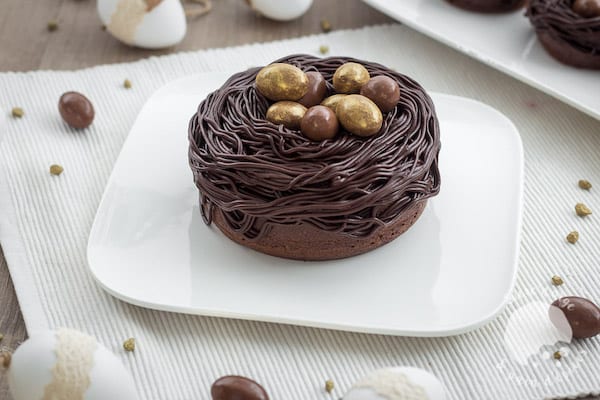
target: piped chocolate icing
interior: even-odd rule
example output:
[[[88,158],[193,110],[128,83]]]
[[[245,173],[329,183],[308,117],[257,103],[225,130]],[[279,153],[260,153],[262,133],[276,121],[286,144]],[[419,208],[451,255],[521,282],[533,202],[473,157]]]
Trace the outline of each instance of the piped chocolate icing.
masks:
[[[352,61],[364,65],[372,76],[385,75],[397,80],[401,90],[400,103],[385,116],[381,131],[375,136],[364,138],[341,131],[336,137],[319,142],[312,141],[297,131],[266,121],[265,114],[270,102],[255,90],[254,81],[260,67],[233,75],[221,88],[206,97],[189,123],[189,161],[200,196],[200,208],[205,222],[210,225],[215,211],[220,212],[230,228],[250,239],[259,238],[275,224],[292,224],[307,223],[325,231],[342,233],[354,237],[366,237],[390,222],[415,203],[436,195],[440,186],[438,155],[440,148],[439,126],[432,101],[420,85],[407,76],[390,70],[381,65],[344,57],[318,58],[306,55],[294,55],[275,61],[294,65],[305,71],[320,71],[327,81],[329,94],[333,94],[331,79],[336,69],[344,63]]]
[[[548,52],[560,61],[575,66],[583,68],[600,69],[600,17],[586,18],[572,10],[573,0],[531,0],[528,7],[527,14],[540,40]]]

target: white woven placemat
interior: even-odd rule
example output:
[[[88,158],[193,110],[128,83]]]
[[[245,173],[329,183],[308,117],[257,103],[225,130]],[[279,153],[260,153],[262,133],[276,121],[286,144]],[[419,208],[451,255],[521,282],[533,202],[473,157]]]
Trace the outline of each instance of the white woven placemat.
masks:
[[[595,187],[587,193],[576,186],[582,176],[600,186],[600,123],[552,98],[402,26],[390,25],[264,44],[159,57],[128,64],[103,66],[75,72],[0,73],[0,108],[5,116],[13,106],[22,106],[26,114],[21,120],[7,117],[0,138],[0,237],[29,331],[64,326],[88,332],[119,354],[133,375],[142,399],[188,400],[209,398],[209,386],[218,376],[235,373],[252,377],[264,384],[274,400],[338,399],[351,383],[374,368],[392,365],[412,365],[430,370],[446,384],[450,399],[540,399],[553,396],[600,391],[600,338],[543,347],[522,366],[508,355],[503,339],[506,326],[518,308],[539,300],[548,303],[559,295],[574,294],[600,301],[600,218],[595,214],[583,220],[574,214],[573,205],[581,200],[600,213],[600,200]],[[498,108],[513,120],[523,136],[526,161],[525,206],[519,279],[507,310],[495,321],[474,332],[451,338],[421,339],[347,333],[281,325],[190,316],[153,311],[131,306],[104,293],[93,281],[86,267],[86,241],[102,192],[122,144],[145,100],[159,87],[172,79],[197,72],[240,69],[263,64],[292,53],[316,53],[320,45],[329,45],[331,53],[380,62],[416,78],[428,89],[476,98]],[[67,90],[79,90],[91,98],[98,112],[93,126],[84,132],[72,131],[63,124],[56,109],[59,96]],[[137,352],[125,354],[120,348],[123,339],[136,336]],[[582,234],[579,243],[570,246],[563,237],[574,228]],[[47,168],[57,162],[66,168],[60,177],[50,176]],[[558,272],[567,283],[559,288],[550,285],[549,278]],[[327,377],[337,382],[333,395],[327,394],[322,388]],[[560,345],[565,355],[560,362],[547,356]],[[121,86],[126,77],[134,83],[129,91]]]

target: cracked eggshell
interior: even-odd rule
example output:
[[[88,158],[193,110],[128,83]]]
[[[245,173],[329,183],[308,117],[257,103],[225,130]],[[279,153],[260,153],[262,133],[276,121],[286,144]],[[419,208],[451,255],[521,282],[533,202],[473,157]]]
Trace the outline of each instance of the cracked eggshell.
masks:
[[[286,1],[278,0],[247,0],[250,6],[255,10],[266,17],[274,20],[283,21],[287,21],[295,19],[305,14],[312,4],[313,0],[284,0]]]
[[[17,348],[12,357],[8,372],[8,382],[10,391],[14,400],[43,400],[46,386],[53,381],[53,369],[57,362],[57,346],[58,340],[56,331],[33,332],[31,337]],[[85,392],[83,400],[134,400],[138,399],[134,383],[129,373],[118,358],[102,345],[96,342],[96,346],[93,354],[93,364],[88,374],[89,380],[89,386]],[[78,335],[90,339],[88,335],[74,331],[70,331],[71,335]],[[74,382],[76,386],[80,382]]]
[[[404,400],[408,398],[418,400],[446,400],[445,390],[441,382],[432,374],[422,369],[411,367],[395,367],[376,370],[355,384],[344,396],[342,400]]]
[[[97,7],[98,13],[108,32],[121,41],[129,45],[151,49],[156,49],[174,46],[184,38],[187,27],[185,13],[181,4],[180,0],[97,0]]]

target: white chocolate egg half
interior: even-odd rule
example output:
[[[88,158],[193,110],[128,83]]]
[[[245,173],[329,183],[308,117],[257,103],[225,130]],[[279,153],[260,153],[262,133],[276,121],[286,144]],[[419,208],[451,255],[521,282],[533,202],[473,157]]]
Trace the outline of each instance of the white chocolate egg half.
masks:
[[[14,352],[8,372],[9,388],[14,400],[39,400],[51,398],[81,398],[85,400],[136,400],[137,396],[134,383],[129,373],[117,357],[99,343],[92,337],[73,330],[62,329],[57,331],[48,331],[35,333]]]
[[[184,38],[187,27],[185,13],[181,4],[180,0],[97,0],[97,9],[101,20],[109,33],[119,40],[129,45],[151,49],[156,49],[174,46]]]
[[[344,395],[343,400],[445,400],[446,398],[444,387],[440,381],[432,374],[422,369],[411,367],[397,367],[377,370],[355,383],[349,391]]]
[[[268,18],[280,21],[286,21],[295,19],[305,14],[312,4],[313,0],[248,0],[248,2],[253,9]]]

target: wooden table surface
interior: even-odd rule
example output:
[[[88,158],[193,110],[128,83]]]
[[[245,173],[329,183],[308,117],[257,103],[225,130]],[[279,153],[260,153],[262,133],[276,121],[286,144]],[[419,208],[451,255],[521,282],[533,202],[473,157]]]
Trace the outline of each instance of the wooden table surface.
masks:
[[[368,25],[394,22],[386,16],[366,6],[359,0],[315,0],[310,10],[300,19],[289,22],[276,22],[258,16],[246,5],[244,0],[213,0],[213,9],[208,15],[188,20],[188,31],[184,40],[174,48],[156,51],[131,48],[120,43],[103,30],[95,9],[97,2],[90,0],[0,0],[0,71],[26,71],[44,69],[72,70],[102,64],[132,61],[154,55],[283,39],[321,32],[320,20],[327,18],[333,29],[355,28]],[[0,333],[5,337],[0,343],[0,349],[13,350],[26,336],[26,331],[3,254],[0,247]],[[5,375],[0,372],[0,399],[11,399],[8,393]],[[50,21],[58,22],[58,30],[51,32],[46,27]],[[185,7],[197,7],[188,2]]]
[[[300,19],[289,22],[276,22],[258,16],[246,5],[244,0],[212,0],[213,10],[205,16],[188,19],[188,32],[183,41],[174,48],[157,51],[138,49],[125,46],[113,38],[104,30],[96,12],[96,0],[0,0],[0,71],[26,71],[44,69],[77,69],[102,64],[132,61],[155,55],[276,40],[317,33],[321,33],[320,21],[324,18],[330,21],[333,29],[355,28],[368,25],[393,22],[388,17],[368,7],[359,0],[315,0],[310,10]],[[0,332],[5,337],[0,343],[2,349],[12,350],[26,338],[26,331],[4,257],[0,250]],[[9,399],[5,375],[0,372],[0,399]],[[49,21],[57,21],[58,27],[57,31],[49,32],[47,26]],[[184,3],[184,7],[198,7],[190,3]]]

